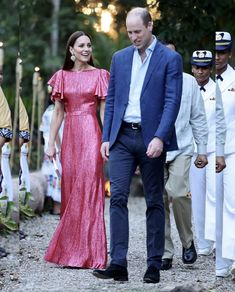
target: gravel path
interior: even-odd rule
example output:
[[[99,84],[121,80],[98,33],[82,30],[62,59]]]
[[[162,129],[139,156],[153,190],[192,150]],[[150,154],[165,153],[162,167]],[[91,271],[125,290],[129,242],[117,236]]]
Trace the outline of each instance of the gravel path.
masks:
[[[24,239],[19,241],[17,233],[12,235],[0,238],[0,246],[6,247],[11,253],[5,258],[0,259],[0,291],[32,291],[36,292],[43,291],[63,291],[67,292],[84,291],[171,291],[176,287],[183,286],[188,288],[188,290],[173,290],[176,291],[215,291],[222,292],[227,291],[231,292],[235,291],[235,283],[230,278],[217,280],[215,286],[214,261],[214,256],[204,257],[199,256],[194,266],[190,268],[185,266],[181,260],[181,245],[174,223],[172,230],[175,246],[175,255],[172,269],[168,271],[161,271],[161,282],[157,284],[144,284],[142,280],[146,267],[145,230],[145,202],[143,198],[131,197],[129,201],[130,231],[130,244],[128,257],[129,263],[129,282],[121,283],[111,280],[101,280],[94,277],[91,270],[80,269],[67,269],[43,262],[43,257],[49,241],[59,220],[59,216],[55,216],[47,214],[21,223],[21,228],[28,236]],[[105,217],[108,231],[108,215],[109,199],[106,197],[106,206]]]

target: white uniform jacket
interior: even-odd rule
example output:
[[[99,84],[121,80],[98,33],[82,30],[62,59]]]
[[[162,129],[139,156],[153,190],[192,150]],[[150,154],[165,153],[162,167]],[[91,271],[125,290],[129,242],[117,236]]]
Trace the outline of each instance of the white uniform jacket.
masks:
[[[227,131],[226,135],[225,150],[225,154],[228,154],[235,153],[235,71],[229,64],[225,72],[221,74],[223,81],[219,80],[217,80],[222,96],[222,100],[223,104],[225,120]]]

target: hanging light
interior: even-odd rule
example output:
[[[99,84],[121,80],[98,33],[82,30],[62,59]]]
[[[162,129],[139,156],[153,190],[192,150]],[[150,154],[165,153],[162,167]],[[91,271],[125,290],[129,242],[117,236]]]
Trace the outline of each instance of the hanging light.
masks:
[[[111,14],[108,10],[103,10],[101,14],[101,29],[103,32],[108,33],[110,30],[111,25],[113,21],[113,18]]]

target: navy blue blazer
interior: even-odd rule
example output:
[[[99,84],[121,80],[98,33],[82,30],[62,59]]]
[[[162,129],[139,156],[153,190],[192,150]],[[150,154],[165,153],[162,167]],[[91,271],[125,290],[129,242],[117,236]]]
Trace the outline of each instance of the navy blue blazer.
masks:
[[[152,54],[147,72],[145,78],[140,99],[142,133],[145,144],[147,148],[149,143],[154,137],[159,137],[164,143],[164,151],[178,150],[174,125],[176,120],[180,105],[182,90],[182,60],[180,55],[166,47],[158,41]],[[110,141],[110,149],[116,141],[128,102],[131,77],[132,63],[134,50],[134,46],[130,46],[117,52],[113,55],[110,72],[110,78],[105,108],[104,123],[102,141]]]

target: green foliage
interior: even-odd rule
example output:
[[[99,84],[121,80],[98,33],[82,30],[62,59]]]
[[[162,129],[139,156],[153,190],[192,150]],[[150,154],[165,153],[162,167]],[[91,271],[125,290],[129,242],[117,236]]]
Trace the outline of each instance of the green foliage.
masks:
[[[161,12],[161,19],[155,22],[155,28],[154,30],[161,40],[172,40],[177,45],[178,51],[182,54],[186,71],[191,72],[190,59],[193,51],[199,49],[207,49],[214,52],[214,46],[215,30],[223,30],[228,31],[235,37],[234,15],[235,13],[235,0],[214,1],[206,0],[202,1],[188,0],[161,0],[159,3],[159,8]]]
[[[11,217],[11,213],[15,211],[16,213],[18,210],[15,206],[14,202],[10,201],[6,201],[8,200],[8,196],[4,196],[0,198],[0,222],[1,232],[5,232],[14,231],[18,230],[18,225]]]
[[[178,1],[161,0],[159,6],[161,13],[161,19],[156,22],[155,30],[161,39],[166,40],[172,40],[176,45],[178,50],[182,55],[184,60],[185,68],[190,68],[190,58],[194,50],[205,48],[213,51],[214,47],[215,20],[216,3],[212,1],[178,0]]]
[[[1,10],[0,17],[0,41],[4,43],[4,78],[3,89],[7,88],[7,92],[6,96],[8,100],[10,108],[13,109],[14,107],[15,87],[14,83],[15,79],[15,71],[16,59],[18,51],[19,41],[19,19],[18,0],[12,0],[9,5],[9,1],[0,0],[0,12]]]
[[[32,209],[32,207],[31,209],[28,205],[24,205],[20,204],[20,211],[21,217],[34,217],[35,215],[35,214]]]
[[[0,213],[0,226],[4,226],[3,227],[1,230],[1,232],[5,233],[16,231],[18,230],[18,224],[12,219],[10,218],[12,217],[7,217],[3,216],[1,212]]]
[[[27,192],[26,188],[24,187],[20,189],[20,201],[19,199],[20,207],[20,214],[21,218],[25,218],[34,217],[35,215],[34,211],[32,209],[29,205],[29,201],[32,200],[34,200],[30,192]]]
[[[97,17],[93,15],[88,16],[81,13],[79,8],[87,5],[88,0],[81,0],[75,8],[75,1],[71,0],[62,0],[59,15],[59,48],[58,55],[53,57],[51,55],[52,5],[52,1],[44,0],[35,0],[5,1],[1,0],[0,36],[0,40],[4,42],[6,46],[5,55],[5,65],[4,67],[6,87],[13,88],[9,94],[10,104],[13,104],[14,95],[15,65],[15,60],[19,49],[23,62],[24,73],[23,76],[23,92],[22,96],[31,99],[32,79],[33,70],[35,66],[41,67],[41,74],[46,82],[52,73],[62,65],[65,51],[65,47],[68,36],[75,30],[85,30],[92,36],[94,47],[94,55],[98,65],[108,69],[110,64],[111,58],[113,52],[129,43],[127,39],[125,29],[125,22],[126,12],[135,6],[146,6],[146,0],[136,1],[137,0],[102,1],[104,10],[111,2],[116,5],[118,12],[115,20],[116,30],[119,31],[119,39],[115,41],[111,39],[104,33],[97,33],[93,26],[97,21]],[[205,48],[213,50],[214,46],[214,30],[227,30],[235,34],[234,18],[235,8],[235,0],[213,1],[207,0],[203,1],[197,0],[162,0],[158,2],[161,13],[161,19],[155,22],[154,32],[162,39],[171,39],[176,42],[177,46],[185,59],[185,64],[188,64],[192,51],[198,48]]]

